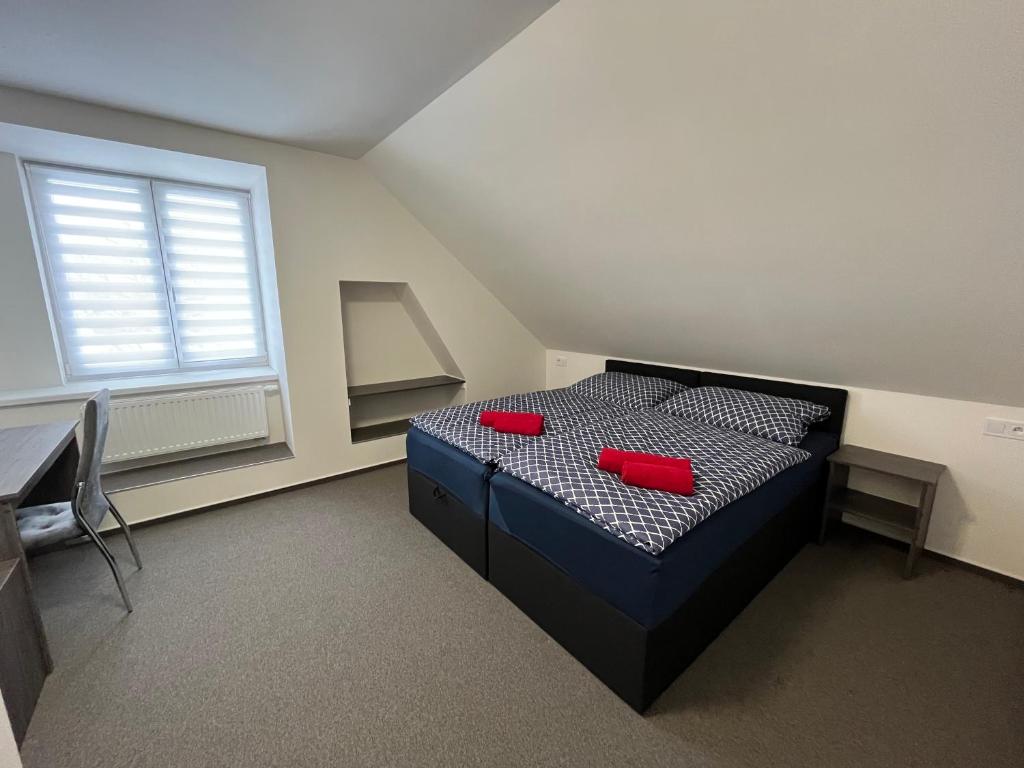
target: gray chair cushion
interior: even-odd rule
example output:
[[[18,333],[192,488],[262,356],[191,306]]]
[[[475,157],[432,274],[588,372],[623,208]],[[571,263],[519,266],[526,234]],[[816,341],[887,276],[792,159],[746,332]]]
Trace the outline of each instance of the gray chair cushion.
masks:
[[[59,502],[38,506],[16,509],[17,526],[25,549],[29,550],[84,535],[73,514],[70,502]]]

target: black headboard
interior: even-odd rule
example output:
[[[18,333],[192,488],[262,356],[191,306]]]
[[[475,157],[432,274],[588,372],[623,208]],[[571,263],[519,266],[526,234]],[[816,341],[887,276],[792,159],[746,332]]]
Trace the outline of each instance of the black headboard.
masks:
[[[668,379],[692,387],[699,386],[701,371],[642,363],[637,363],[618,360],[608,359],[605,366],[605,372],[619,372]]]
[[[829,418],[810,426],[811,431],[822,431],[841,435],[844,423],[848,393],[843,389],[735,375],[608,359],[604,370],[670,379],[691,387],[702,386],[718,386],[804,400],[827,406],[831,412]]]

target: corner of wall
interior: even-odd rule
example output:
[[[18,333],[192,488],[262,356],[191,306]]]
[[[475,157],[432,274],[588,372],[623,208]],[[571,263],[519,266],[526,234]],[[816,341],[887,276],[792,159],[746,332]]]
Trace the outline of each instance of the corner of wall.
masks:
[[[504,302],[467,267],[394,193],[387,184],[375,171],[365,155],[355,162],[369,181],[387,198],[390,204],[401,210],[423,235],[427,236],[450,263],[470,281],[484,301],[493,303],[497,306],[509,325],[503,333],[494,337],[494,354],[499,354],[510,346],[522,345],[535,360],[531,368],[523,372],[528,374],[518,386],[536,389],[545,386],[546,372],[545,345],[507,306]],[[452,297],[452,300],[465,301],[467,297]],[[509,338],[510,332],[515,338]]]

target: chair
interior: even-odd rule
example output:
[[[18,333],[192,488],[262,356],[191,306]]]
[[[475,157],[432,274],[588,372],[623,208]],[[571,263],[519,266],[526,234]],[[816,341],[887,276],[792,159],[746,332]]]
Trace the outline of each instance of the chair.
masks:
[[[131,535],[130,528],[108,496],[102,490],[100,473],[102,457],[108,429],[109,390],[104,389],[85,403],[83,419],[83,437],[74,488],[74,498],[68,501],[23,508],[16,510],[17,527],[25,550],[30,551],[86,535],[96,546],[109,564],[129,614],[133,609],[118,564],[97,530],[109,510],[123,531],[137,567],[141,569],[141,561]]]

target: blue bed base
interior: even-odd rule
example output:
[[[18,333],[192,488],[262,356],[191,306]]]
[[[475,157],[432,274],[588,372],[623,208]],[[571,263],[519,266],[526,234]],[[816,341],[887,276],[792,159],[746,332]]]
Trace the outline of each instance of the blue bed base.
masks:
[[[494,468],[413,427],[407,435],[409,511],[439,539],[484,578],[488,576],[488,542],[487,531],[489,484]]]
[[[495,468],[478,460],[466,453],[416,428],[411,428],[407,434],[407,457],[409,469],[431,478],[475,514],[486,520],[488,505],[488,480],[495,473]]]

